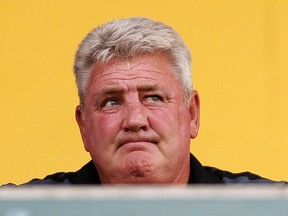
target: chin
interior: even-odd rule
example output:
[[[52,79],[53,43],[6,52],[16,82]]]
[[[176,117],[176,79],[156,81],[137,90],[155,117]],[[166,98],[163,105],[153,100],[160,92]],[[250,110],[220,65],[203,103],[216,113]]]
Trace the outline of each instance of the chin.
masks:
[[[115,184],[119,183],[117,184],[162,184],[166,182],[164,181],[159,179],[159,177],[153,176],[121,176],[121,179]]]
[[[135,155],[132,157],[128,157],[122,162],[122,166],[120,167],[116,173],[118,173],[118,180],[120,183],[127,184],[146,184],[155,182],[154,175],[155,177],[155,173],[154,169],[155,167],[151,159],[146,157],[141,157],[139,154],[138,157],[134,157]]]
[[[144,169],[137,167],[132,168],[128,171],[129,170],[118,170],[118,172],[114,172],[110,177],[106,178],[107,181],[103,181],[102,183],[115,184],[170,184],[174,181],[168,181],[172,179],[167,179],[167,175],[163,175],[163,173],[148,169]]]
[[[163,162],[159,160],[159,156],[156,160],[154,155],[150,155],[152,154],[144,151],[136,151],[124,154],[123,154],[115,160],[118,163],[113,163],[114,167],[109,169],[110,176],[106,178],[106,183],[119,184],[154,184],[167,183],[167,176],[164,175],[162,166]],[[105,167],[107,173],[109,171]]]

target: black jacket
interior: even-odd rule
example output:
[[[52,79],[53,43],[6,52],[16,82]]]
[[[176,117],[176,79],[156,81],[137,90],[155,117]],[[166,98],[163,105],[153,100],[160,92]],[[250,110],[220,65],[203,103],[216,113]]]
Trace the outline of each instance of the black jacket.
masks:
[[[250,183],[268,183],[287,184],[284,181],[278,182],[266,179],[252,173],[248,172],[237,173],[233,173],[215,168],[214,167],[202,166],[200,162],[191,154],[190,159],[190,173],[189,184],[216,184],[220,183],[224,184],[235,183],[243,183],[241,184]],[[73,184],[77,185],[82,184],[101,184],[100,177],[99,179],[98,173],[92,161],[90,161],[79,170],[75,172],[60,172],[47,176],[43,179],[34,179],[27,183],[23,184],[24,185],[63,184]]]

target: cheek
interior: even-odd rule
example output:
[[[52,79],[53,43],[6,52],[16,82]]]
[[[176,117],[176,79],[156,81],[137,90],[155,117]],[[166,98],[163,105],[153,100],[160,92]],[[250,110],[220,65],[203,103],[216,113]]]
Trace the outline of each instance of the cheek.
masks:
[[[178,129],[180,132],[182,137],[187,139],[190,140],[190,130],[191,124],[190,126],[191,120],[191,118],[189,110],[185,107],[182,107],[182,109],[179,109],[178,120]]]
[[[106,141],[106,139],[111,139],[113,140],[121,128],[121,120],[119,115],[104,115],[96,114],[92,116],[91,120],[90,125],[88,128],[90,136],[90,138],[93,143],[98,142],[102,143]]]
[[[159,134],[170,139],[170,140],[174,138],[176,139],[183,138],[189,135],[186,134],[190,134],[190,125],[189,121],[190,117],[188,112],[186,108],[176,108],[174,109],[170,109],[158,110],[150,113],[150,124],[153,129]]]
[[[157,132],[160,135],[168,137],[172,135],[175,127],[178,125],[177,120],[177,115],[176,115],[168,109],[163,109],[161,110],[154,110],[150,112],[149,119],[151,121],[149,121],[151,128]]]

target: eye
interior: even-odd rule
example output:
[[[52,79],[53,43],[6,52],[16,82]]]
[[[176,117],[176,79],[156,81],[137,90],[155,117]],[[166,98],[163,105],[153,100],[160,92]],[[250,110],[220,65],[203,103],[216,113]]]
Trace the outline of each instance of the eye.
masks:
[[[150,95],[152,96],[148,96],[146,99],[146,102],[156,103],[159,102],[163,102],[163,100],[161,96],[155,95]]]
[[[118,100],[114,98],[110,98],[112,99],[105,100],[103,104],[103,107],[108,107],[109,108],[117,106],[120,104]]]

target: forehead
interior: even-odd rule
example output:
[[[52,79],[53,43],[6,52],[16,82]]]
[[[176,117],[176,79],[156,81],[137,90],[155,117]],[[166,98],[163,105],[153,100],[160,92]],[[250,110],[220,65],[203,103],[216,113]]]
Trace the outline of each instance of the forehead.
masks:
[[[160,54],[154,54],[152,55],[144,55],[132,58],[124,61],[114,60],[104,64],[94,64],[91,70],[91,77],[89,85],[91,87],[95,87],[103,85],[110,85],[118,83],[132,83],[139,82],[143,84],[147,82],[148,83],[160,83],[165,84],[166,82],[169,86],[173,81],[173,84],[180,84],[174,72],[171,64],[165,56]]]

